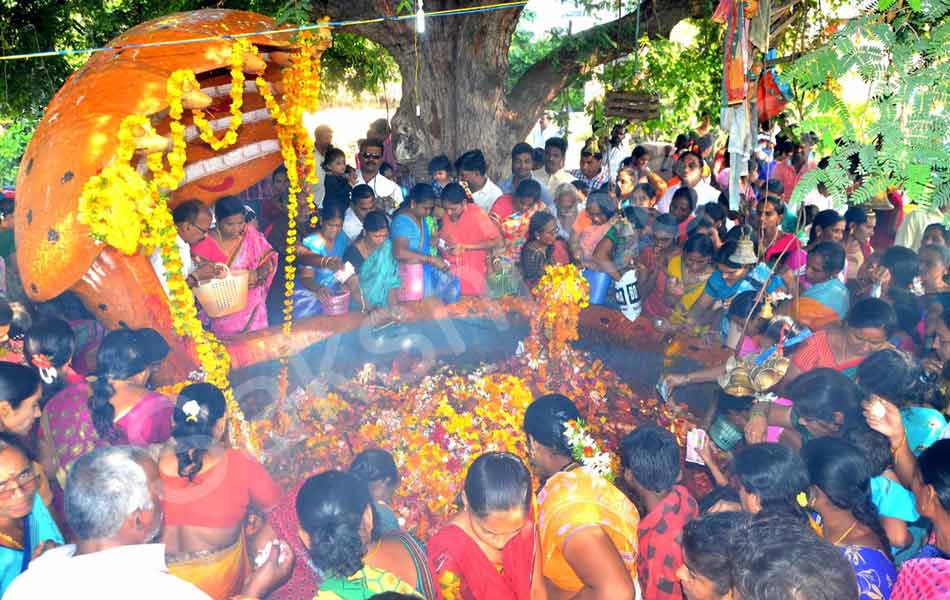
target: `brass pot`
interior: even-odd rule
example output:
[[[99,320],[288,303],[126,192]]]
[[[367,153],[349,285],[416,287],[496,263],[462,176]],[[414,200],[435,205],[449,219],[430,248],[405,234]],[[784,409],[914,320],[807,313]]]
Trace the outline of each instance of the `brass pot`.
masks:
[[[784,377],[791,363],[791,359],[785,356],[776,356],[766,361],[766,366],[779,372],[781,377]]]

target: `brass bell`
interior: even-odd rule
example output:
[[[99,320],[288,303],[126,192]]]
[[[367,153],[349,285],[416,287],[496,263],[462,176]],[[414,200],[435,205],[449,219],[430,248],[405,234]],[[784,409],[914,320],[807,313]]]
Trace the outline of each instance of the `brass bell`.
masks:
[[[756,370],[752,374],[752,383],[756,390],[762,392],[768,390],[779,382],[783,378],[784,374],[780,373],[776,370],[768,367],[764,367]]]
[[[743,265],[752,265],[758,263],[758,258],[756,255],[754,245],[747,232],[743,232],[742,236],[738,242],[736,249],[729,258],[732,263]]]
[[[873,197],[871,200],[861,205],[866,211],[889,211],[895,209],[887,198],[885,192],[881,192]]]
[[[766,297],[765,301],[764,301],[760,315],[762,319],[768,320],[772,319],[773,315],[773,308],[771,300],[769,297]]]
[[[748,371],[743,367],[738,367],[730,373],[727,383],[723,388],[726,393],[735,396],[745,396],[752,395],[755,391]]]

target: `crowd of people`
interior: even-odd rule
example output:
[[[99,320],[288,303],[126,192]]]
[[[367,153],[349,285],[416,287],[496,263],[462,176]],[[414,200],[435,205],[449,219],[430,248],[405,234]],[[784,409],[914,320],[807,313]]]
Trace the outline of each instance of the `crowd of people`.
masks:
[[[707,439],[684,450],[673,432],[648,423],[631,430],[611,454],[587,432],[573,400],[557,393],[537,397],[522,417],[529,461],[507,452],[485,452],[467,467],[455,515],[424,541],[404,531],[390,503],[401,477],[393,457],[383,449],[366,450],[349,465],[333,465],[283,491],[259,461],[228,446],[225,396],[211,384],[192,383],[170,398],[148,383],[170,349],[156,330],[127,328],[105,333],[88,361],[77,324],[49,316],[26,323],[7,303],[0,303],[0,591],[4,598],[181,598],[557,600],[561,598],[731,600],[897,600],[950,598],[950,391],[950,235],[939,211],[908,207],[897,189],[869,207],[836,205],[821,186],[797,205],[789,204],[802,174],[820,166],[811,135],[797,142],[764,136],[741,181],[740,206],[728,205],[729,159],[708,136],[682,135],[666,155],[653,157],[645,146],[628,147],[623,125],[606,140],[585,143],[577,170],[565,170],[566,140],[549,135],[542,150],[520,142],[511,150],[511,177],[495,185],[481,150],[430,160],[428,181],[401,187],[385,123],[376,123],[363,141],[353,169],[325,126],[314,136],[322,173],[315,191],[321,214],[315,228],[301,215],[296,281],[283,281],[280,265],[286,251],[288,178],[284,168],[240,197],[222,197],[211,210],[195,200],[180,203],[173,212],[183,266],[190,287],[239,269],[248,273],[248,306],[239,312],[206,321],[222,337],[264,328],[279,314],[285,288],[293,291],[294,318],[333,313],[342,297],[354,310],[375,311],[432,296],[451,303],[460,297],[528,294],[548,265],[576,263],[592,283],[591,302],[618,307],[611,293],[594,298],[597,281],[620,282],[634,272],[642,320],[660,333],[733,350],[739,362],[671,367],[658,387],[669,402],[715,392],[698,417]],[[683,483],[685,453],[695,452],[715,486],[702,496]],[[156,255],[152,264],[164,284],[165,267]]]

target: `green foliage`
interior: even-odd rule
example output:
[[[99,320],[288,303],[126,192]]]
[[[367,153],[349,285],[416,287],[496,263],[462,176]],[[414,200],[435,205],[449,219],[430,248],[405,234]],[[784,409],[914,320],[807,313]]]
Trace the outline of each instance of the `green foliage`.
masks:
[[[125,30],[150,19],[176,12],[208,7],[221,7],[250,10],[275,15],[279,4],[276,0],[0,0],[0,53],[12,54],[102,46]],[[70,73],[83,64],[89,55],[78,54],[69,56],[56,56],[3,62],[0,66],[0,118],[15,118],[23,112],[42,111]]]
[[[356,95],[364,91],[375,93],[381,92],[386,83],[399,77],[399,70],[393,58],[385,49],[362,36],[334,31],[333,44],[322,56],[321,67],[323,84],[322,89],[324,97],[331,97],[339,84]]]
[[[529,68],[558,47],[567,34],[566,30],[554,29],[541,38],[521,29],[516,29],[508,52],[509,68],[506,84],[506,90],[510,91]],[[579,111],[584,109],[584,83],[590,80],[591,75],[575,77],[561,93],[546,108],[554,112],[557,116],[558,125],[563,127],[567,111]],[[527,10],[522,12],[521,21],[530,21],[534,19],[534,14]]]
[[[641,39],[641,59],[639,63],[631,56],[605,67],[601,80],[607,83],[614,89],[643,91],[659,95],[661,110],[659,118],[639,124],[645,134],[669,139],[689,129],[695,129],[706,117],[715,122],[718,118],[722,77],[722,27],[708,19],[692,21],[699,28],[694,43],[689,48],[668,39]]]
[[[36,117],[25,117],[8,124],[0,135],[0,186],[14,186],[17,175],[20,161],[38,121]]]
[[[862,203],[893,186],[901,187],[913,201],[939,206],[950,203],[950,66],[946,53],[950,45],[950,1],[935,0],[922,5],[921,10],[899,9],[887,19],[877,12],[851,20],[825,44],[804,56],[785,71],[784,75],[814,99],[806,108],[798,131],[818,131],[824,146],[831,149],[830,163],[827,169],[811,171],[793,193],[800,199],[822,181],[837,200],[843,201],[855,175],[860,177],[861,185],[846,199],[853,203]],[[836,89],[836,80],[845,76],[858,78],[867,88],[867,101],[851,108],[845,103],[842,90]],[[857,158],[856,173],[852,168],[852,156]],[[893,6],[882,1],[880,7]]]

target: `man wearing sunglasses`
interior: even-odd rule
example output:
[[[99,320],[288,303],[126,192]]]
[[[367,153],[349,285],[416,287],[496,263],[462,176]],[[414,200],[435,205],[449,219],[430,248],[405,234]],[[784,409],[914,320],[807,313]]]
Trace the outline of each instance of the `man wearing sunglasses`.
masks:
[[[391,212],[403,202],[403,195],[401,189],[396,183],[380,174],[379,171],[382,161],[384,150],[383,142],[375,138],[369,138],[362,142],[360,150],[361,166],[358,172],[357,183],[369,185],[374,191],[376,197],[381,199],[388,212]]]
[[[180,204],[173,210],[172,214],[176,229],[176,242],[182,265],[182,273],[190,287],[196,287],[200,281],[210,279],[216,276],[218,271],[213,263],[207,262],[199,264],[192,261],[191,246],[203,240],[211,229],[212,219],[210,210],[199,201],[195,199],[190,199]],[[157,247],[149,259],[166,294],[169,294],[167,283],[167,269],[162,259],[160,251]]]

